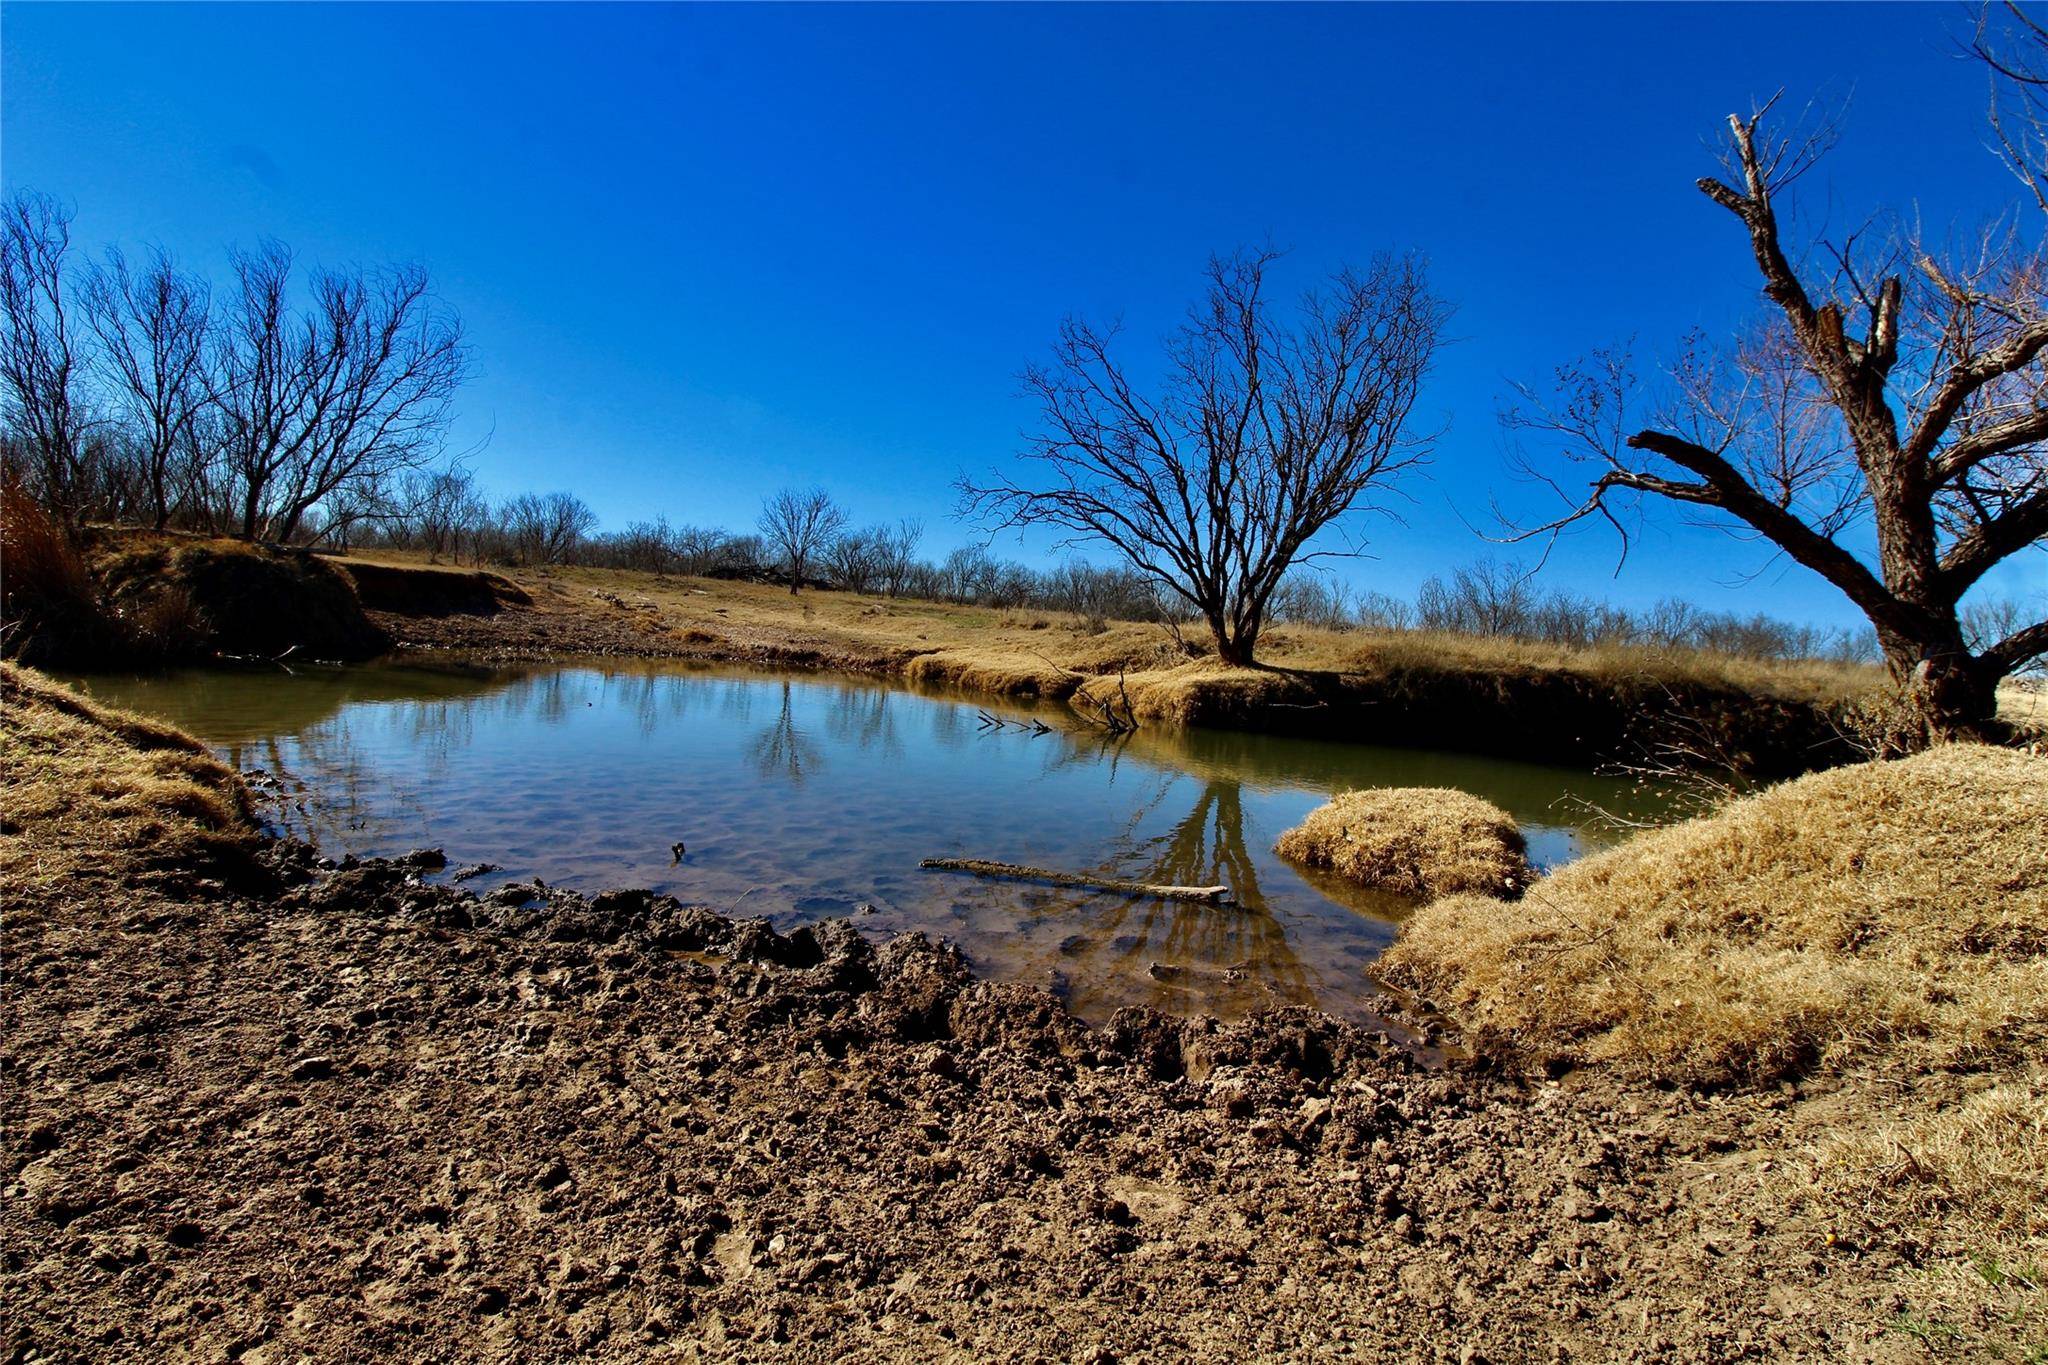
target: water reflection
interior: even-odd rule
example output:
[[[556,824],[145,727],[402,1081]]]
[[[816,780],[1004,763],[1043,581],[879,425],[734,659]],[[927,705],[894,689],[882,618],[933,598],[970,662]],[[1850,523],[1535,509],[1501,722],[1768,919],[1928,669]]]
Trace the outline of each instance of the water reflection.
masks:
[[[981,728],[974,701],[859,681],[633,663],[517,671],[417,666],[85,680],[109,700],[159,714],[208,738],[231,762],[280,775],[276,818],[335,852],[389,853],[438,844],[454,863],[492,861],[511,879],[535,876],[584,889],[640,884],[720,908],[738,902],[785,925],[847,913],[876,934],[916,928],[954,940],[986,973],[1052,987],[1088,1018],[1127,1003],[1234,1014],[1281,1001],[1314,1002],[1343,1013],[1372,993],[1367,967],[1389,939],[1404,905],[1290,866],[1270,851],[1276,835],[1337,789],[1378,785],[1456,785],[1499,802],[1525,823],[1539,861],[1564,859],[1597,837],[1557,804],[1569,794],[1617,806],[1634,798],[1623,784],[1533,765],[1220,732],[1151,729],[1111,742],[1049,706],[1052,733]],[[1162,882],[1232,885],[1239,911],[918,871],[919,859],[964,855]],[[668,850],[680,839],[690,853],[679,865]]]

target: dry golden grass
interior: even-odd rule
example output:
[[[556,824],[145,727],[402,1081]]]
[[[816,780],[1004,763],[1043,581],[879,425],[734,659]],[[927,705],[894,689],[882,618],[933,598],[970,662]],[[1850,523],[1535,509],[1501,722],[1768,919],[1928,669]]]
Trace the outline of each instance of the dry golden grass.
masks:
[[[89,569],[76,543],[25,488],[12,464],[0,466],[0,647],[9,655],[45,662],[72,655],[89,657],[101,650],[112,633],[105,621]]]
[[[10,895],[63,893],[84,879],[115,880],[161,872],[232,871],[245,862],[258,837],[251,799],[240,779],[193,738],[153,720],[99,705],[29,669],[0,664],[0,744],[6,755],[0,775],[0,878]]]
[[[1851,1207],[1884,1204],[1921,1219],[1968,1218],[1980,1241],[2037,1243],[2048,1239],[2048,1068],[2037,1064],[1950,1104],[1911,1111],[1875,1125],[1851,1125],[1814,1143],[1807,1169],[1814,1184],[1829,1201]]]
[[[1493,804],[1463,791],[1443,788],[1392,788],[1346,792],[1312,811],[1302,823],[1282,833],[1274,847],[1281,855],[1396,894],[1433,897],[1461,893],[1507,898],[1519,894],[1529,878],[1524,841],[1511,816]]]
[[[2020,743],[2038,747],[2048,743],[2048,677],[2036,674],[2022,679],[2009,679],[1999,687],[1997,694],[1999,720],[2012,727]]]
[[[1901,761],[1839,769],[1775,786],[1698,820],[1645,834],[1539,881],[1515,904],[1462,895],[1421,909],[1380,964],[1388,981],[1417,991],[1463,1022],[1479,1050],[1515,1065],[1600,1065],[1639,1078],[1712,1085],[1832,1072],[1838,1084],[1796,1116],[1775,1188],[1788,1202],[1814,1204],[1831,1224],[1920,1227],[1950,1252],[2040,1264],[2048,1240],[2048,920],[2048,758],[1993,747],[1952,745]],[[1987,1272],[1956,1276],[1948,1298],[1967,1305],[2014,1294]]]
[[[1389,980],[1429,998],[1462,1022],[1480,1048],[1515,1062],[1553,1066],[1598,1063],[1654,1078],[1699,1083],[1763,1081],[1817,1069],[1882,1066],[1895,1073],[1993,1067],[2038,1053],[2048,1039],[2048,759],[1984,746],[1951,745],[1898,763],[1860,765],[1801,778],[1733,803],[1718,814],[1654,832],[1560,870],[1511,906],[1472,896],[1440,901],[1417,912],[1381,965]]]

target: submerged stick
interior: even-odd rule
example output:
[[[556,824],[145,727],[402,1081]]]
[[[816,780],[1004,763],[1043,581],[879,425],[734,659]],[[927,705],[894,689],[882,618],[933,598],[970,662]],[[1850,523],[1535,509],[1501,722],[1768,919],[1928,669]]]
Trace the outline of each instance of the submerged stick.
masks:
[[[1223,906],[1236,904],[1227,885],[1193,886],[1149,883],[1118,878],[1079,874],[1043,868],[974,859],[933,858],[920,860],[919,868],[963,872],[985,877],[1039,880],[1058,885],[1103,890]]]

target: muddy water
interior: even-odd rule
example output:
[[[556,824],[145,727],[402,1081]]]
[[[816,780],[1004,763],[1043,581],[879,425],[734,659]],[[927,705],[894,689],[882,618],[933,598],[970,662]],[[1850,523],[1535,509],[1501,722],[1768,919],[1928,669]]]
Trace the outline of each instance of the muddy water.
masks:
[[[1439,785],[1468,789],[1509,809],[1523,825],[1538,864],[1557,864],[1610,837],[1582,803],[1654,817],[1654,798],[1584,772],[1472,757],[1213,731],[1149,729],[1108,742],[1059,705],[1030,709],[843,678],[625,663],[515,670],[409,665],[80,679],[97,697],[166,718],[209,741],[228,762],[278,778],[273,818],[337,856],[442,847],[451,864],[499,863],[477,888],[536,877],[584,890],[641,885],[720,909],[771,916],[780,927],[846,914],[871,933],[918,929],[953,940],[986,975],[1050,986],[1084,1017],[1101,1019],[1122,1003],[1233,1016],[1277,1002],[1301,1002],[1352,1015],[1374,990],[1368,971],[1407,906],[1293,867],[1270,850],[1276,835],[1334,792],[1358,786]],[[967,856],[1173,883],[1230,883],[1245,908],[1228,910],[918,871],[921,857]],[[983,708],[1016,722],[1042,718],[1053,730],[984,727]]]

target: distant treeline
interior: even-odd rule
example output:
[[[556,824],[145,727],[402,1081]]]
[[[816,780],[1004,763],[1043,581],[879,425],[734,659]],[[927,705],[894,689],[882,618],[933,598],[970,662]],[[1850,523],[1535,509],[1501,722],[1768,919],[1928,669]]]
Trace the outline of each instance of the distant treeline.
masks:
[[[1623,644],[1706,651],[1754,659],[1815,659],[1842,662],[1875,662],[1880,656],[1875,633],[1869,629],[1831,629],[1791,623],[1759,614],[1748,616],[1706,610],[1672,597],[1635,611],[1571,592],[1538,590],[1525,567],[1483,560],[1425,580],[1412,602],[1375,591],[1354,595],[1327,577],[1296,574],[1281,584],[1273,609],[1277,620],[1337,629],[1424,630],[1580,647]]]

